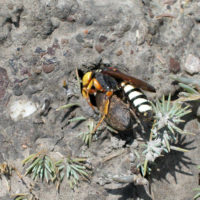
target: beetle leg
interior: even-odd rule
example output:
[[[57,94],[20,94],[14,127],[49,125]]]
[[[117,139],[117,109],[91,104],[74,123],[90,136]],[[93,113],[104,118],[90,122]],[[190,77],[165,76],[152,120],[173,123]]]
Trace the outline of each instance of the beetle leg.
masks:
[[[103,116],[101,118],[94,129],[91,134],[94,134],[105,118],[108,113],[110,101],[110,99],[113,93],[112,91],[108,91],[107,93],[106,91],[106,102],[105,103]]]

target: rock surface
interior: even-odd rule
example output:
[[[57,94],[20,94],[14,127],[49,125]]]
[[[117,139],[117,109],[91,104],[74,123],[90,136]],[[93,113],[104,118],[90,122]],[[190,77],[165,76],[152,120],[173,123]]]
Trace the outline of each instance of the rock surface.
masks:
[[[156,88],[157,94],[147,94],[150,99],[154,99],[170,93],[174,94],[177,90],[171,83],[170,75],[174,73],[186,75],[185,71],[191,75],[196,74],[196,78],[200,80],[200,36],[199,21],[200,5],[198,1],[182,1],[114,0],[110,1],[104,0],[99,1],[59,0],[52,1],[48,0],[28,0],[24,1],[18,0],[0,0],[0,7],[0,156],[0,163],[6,161],[16,166],[19,171],[23,171],[21,161],[31,153],[35,153],[44,148],[54,152],[59,152],[65,156],[69,155],[89,157],[93,167],[94,173],[90,183],[81,182],[79,187],[72,191],[64,181],[58,194],[54,185],[38,182],[34,183],[29,176],[25,177],[28,184],[33,186],[33,190],[40,200],[47,199],[100,199],[104,200],[129,199],[153,199],[146,188],[134,186],[133,184],[121,184],[113,182],[111,178],[116,175],[129,174],[130,170],[129,154],[120,153],[122,149],[128,149],[122,139],[118,136],[106,133],[99,136],[98,140],[93,142],[89,149],[84,146],[81,140],[77,137],[79,133],[87,130],[87,121],[80,124],[67,122],[74,116],[87,115],[82,110],[90,110],[86,106],[82,109],[55,111],[60,105],[81,101],[80,89],[76,79],[76,68],[86,72],[92,63],[97,64],[101,58],[103,63],[118,67],[122,70],[132,75],[148,82]],[[200,164],[200,142],[199,121],[194,119],[196,112],[187,122],[188,129],[196,132],[195,136],[181,141],[183,148],[190,149],[189,153],[181,153],[173,152],[159,161],[159,167],[153,178],[152,189],[151,193],[155,200],[166,199],[186,200],[191,199],[195,194],[192,189],[197,187],[198,175],[196,164]],[[11,191],[7,191],[7,183],[5,179],[0,180],[0,188],[6,188],[0,191],[0,199],[9,199],[12,194],[29,192],[17,175],[13,174],[11,178]],[[20,100],[26,108],[31,108],[31,112],[23,117],[13,117],[12,113],[19,105],[11,104]],[[119,156],[105,162],[105,158],[118,152]],[[62,87],[64,79],[66,83],[66,89]],[[32,105],[37,105],[37,109],[32,109]],[[95,114],[91,108],[90,116]],[[10,105],[14,106],[10,111]]]
[[[193,74],[198,73],[200,72],[200,59],[197,57],[191,54],[189,54],[186,59],[185,66],[185,71],[189,73],[189,74]]]

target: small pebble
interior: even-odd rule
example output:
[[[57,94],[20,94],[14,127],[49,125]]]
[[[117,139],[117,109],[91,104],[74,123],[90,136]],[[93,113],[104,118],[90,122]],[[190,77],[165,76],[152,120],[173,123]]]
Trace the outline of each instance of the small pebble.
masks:
[[[136,159],[136,155],[135,157],[134,153],[130,153],[129,156],[129,158],[130,162],[134,162]]]
[[[124,51],[120,50],[116,52],[116,55],[119,56],[123,54],[123,52]]]
[[[13,92],[15,96],[21,96],[23,93],[21,88],[19,84],[16,84],[13,89]]]
[[[48,47],[47,49],[47,53],[50,55],[55,55],[55,49],[51,47]]]
[[[99,42],[103,43],[104,42],[107,40],[107,37],[103,35],[102,34],[99,38]]]
[[[76,39],[79,43],[83,43],[84,41],[83,36],[80,34],[79,33],[76,37]]]
[[[42,49],[43,48],[38,47],[35,49],[35,53],[39,53],[37,54],[43,53],[46,51]]]
[[[51,64],[49,65],[43,65],[42,70],[43,68],[43,72],[47,73],[51,73],[55,68],[55,66]]]
[[[170,56],[169,67],[170,72],[172,72],[176,74],[176,73],[180,71],[180,64],[175,58],[171,57]]]
[[[104,50],[101,45],[96,45],[95,48],[98,53],[100,53],[104,51]]]
[[[67,16],[67,21],[70,22],[75,22],[76,21],[74,17],[70,16],[68,18]]]
[[[41,75],[42,69],[41,67],[37,67],[33,69],[33,71],[34,73],[39,75],[40,73]]]
[[[191,54],[189,54],[186,59],[184,68],[186,72],[187,72],[192,75],[192,74],[199,73],[200,71],[200,59],[197,57]]]
[[[30,101],[25,99],[23,99],[16,101],[12,101],[10,104],[9,108],[10,112],[10,117],[13,119],[11,120],[18,121],[20,119],[27,117],[33,114],[37,109],[37,105]]]
[[[89,26],[93,24],[93,20],[92,19],[88,19],[85,23],[88,27]]]
[[[52,23],[55,28],[58,28],[60,24],[60,22],[58,18],[54,17],[52,17],[51,20]]]
[[[38,84],[36,85],[28,85],[23,92],[24,94],[30,97],[31,96],[34,94],[37,94],[35,93],[39,92],[43,90],[43,88],[42,84]]]
[[[138,145],[139,145],[137,140],[134,140],[133,144],[131,145],[133,149],[134,147],[134,149],[138,147]]]
[[[89,32],[88,29],[87,29],[83,31],[86,36]]]
[[[8,3],[7,8],[8,6],[8,9],[12,10],[14,6],[12,3]]]
[[[61,40],[61,44],[64,45],[68,44],[69,42],[69,40],[64,38],[62,39]]]
[[[59,45],[57,40],[55,41],[54,42],[52,46],[52,48],[56,49],[60,49],[60,45]]]

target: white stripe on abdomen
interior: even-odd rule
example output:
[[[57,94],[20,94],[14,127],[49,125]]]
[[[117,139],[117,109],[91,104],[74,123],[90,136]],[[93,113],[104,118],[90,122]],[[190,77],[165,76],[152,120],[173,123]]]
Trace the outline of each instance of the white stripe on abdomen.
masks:
[[[121,84],[121,88],[122,86],[125,93],[128,97],[128,98],[131,102],[134,107],[141,113],[146,113],[144,112],[152,111],[152,108],[150,104],[149,106],[149,103],[148,98],[147,100],[144,94],[140,89],[136,88],[132,85],[128,84],[127,83],[127,86],[125,82],[122,82]]]
[[[150,105],[144,104],[142,106],[141,104],[138,108],[138,111],[142,113],[148,111],[152,110],[152,107]]]
[[[141,104],[145,102],[148,102],[148,100],[143,98],[137,98],[139,99],[135,99],[133,102],[134,106],[136,107]]]
[[[127,93],[136,88],[132,87],[134,86],[128,84],[128,86],[127,84],[124,88],[124,92]]]
[[[130,100],[131,100],[137,97],[138,96],[144,95],[142,93],[137,91],[132,91],[134,92],[131,92],[128,96]]]

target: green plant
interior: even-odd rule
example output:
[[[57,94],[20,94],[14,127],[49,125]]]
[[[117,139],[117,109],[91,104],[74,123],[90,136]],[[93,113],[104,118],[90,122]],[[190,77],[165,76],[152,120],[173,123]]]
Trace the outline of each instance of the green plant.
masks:
[[[83,116],[78,116],[80,117],[75,117],[67,121],[70,122],[75,122],[86,121],[84,120],[88,119]]]
[[[82,139],[85,144],[89,146],[90,146],[92,141],[93,135],[94,125],[94,121],[93,120],[89,120],[88,125],[88,130],[85,132],[80,133],[79,135]]]
[[[200,198],[200,188],[194,188],[193,191],[199,192],[192,198],[195,200],[199,198]]]
[[[153,126],[151,130],[150,138],[146,145],[145,144],[145,149],[143,153],[145,156],[145,160],[143,169],[143,173],[145,176],[148,168],[148,162],[154,162],[156,158],[160,156],[164,152],[169,153],[171,149],[179,151],[186,152],[187,150],[171,145],[176,141],[176,135],[179,134],[190,134],[190,133],[183,130],[178,127],[177,125],[185,121],[181,118],[191,112],[189,108],[189,106],[183,107],[182,106],[179,102],[171,102],[171,96],[170,94],[167,101],[166,101],[163,96],[161,103],[158,99],[155,106],[153,103],[152,105],[155,115],[154,117],[155,119]]]
[[[39,200],[37,197],[36,198],[34,194],[31,194],[31,192],[29,193],[18,193],[14,195],[10,196],[14,199],[12,200]]]
[[[23,165],[29,164],[30,165],[26,168],[26,172],[25,175],[30,174],[32,174],[32,178],[33,180],[37,180],[38,178],[42,180],[42,182],[45,177],[46,182],[49,183],[50,181],[53,182],[58,180],[57,171],[55,164],[51,158],[43,151],[35,154],[32,154],[28,157],[22,161]]]
[[[183,88],[184,92],[181,92],[181,97],[177,100],[181,102],[188,101],[195,101],[200,99],[200,81],[196,79],[192,78],[180,77],[172,76],[170,77],[177,81],[180,83],[178,83],[181,88]]]
[[[80,106],[80,104],[78,103],[72,103],[68,104],[61,106],[60,107],[55,110],[58,111],[69,108],[76,106]]]
[[[84,164],[86,160],[85,158],[70,158],[70,157],[63,160],[61,160],[55,163],[56,167],[58,168],[60,180],[62,181],[64,177],[66,177],[70,186],[72,189],[76,186],[77,186],[81,178],[85,180],[89,181],[89,175],[87,171],[87,168]]]
[[[89,175],[87,171],[87,167],[83,165],[86,161],[86,159],[84,158],[74,158],[68,157],[68,158],[57,161],[55,161],[48,156],[44,151],[35,154],[31,154],[30,156],[23,160],[23,164],[26,165],[30,164],[29,165],[26,169],[26,171],[25,175],[32,174],[32,179],[34,180],[41,179],[43,182],[44,178],[48,184],[50,182],[57,183],[57,189],[59,189],[60,183],[64,180],[62,179],[66,176],[67,179],[71,188],[73,188],[77,185],[81,178],[89,181]]]
[[[32,199],[29,194],[24,193],[21,193],[13,195],[14,199],[13,197],[13,200],[32,200]]]

